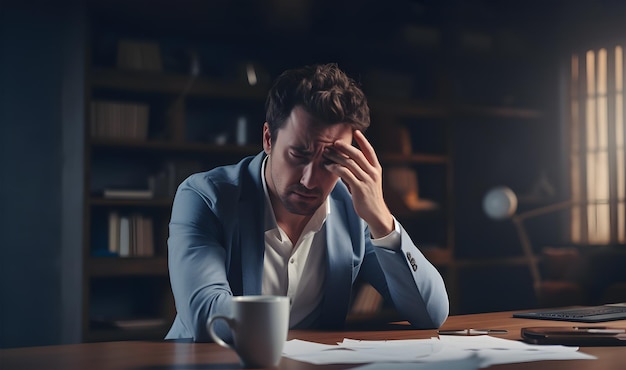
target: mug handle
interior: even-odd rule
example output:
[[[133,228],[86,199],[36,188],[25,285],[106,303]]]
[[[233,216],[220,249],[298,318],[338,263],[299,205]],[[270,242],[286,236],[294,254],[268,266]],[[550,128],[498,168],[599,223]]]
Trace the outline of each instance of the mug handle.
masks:
[[[235,350],[233,346],[227,343],[218,336],[215,332],[213,325],[216,321],[221,319],[225,321],[231,328],[234,323],[234,318],[228,317],[221,315],[211,316],[207,325],[210,335],[214,342],[223,347]]]

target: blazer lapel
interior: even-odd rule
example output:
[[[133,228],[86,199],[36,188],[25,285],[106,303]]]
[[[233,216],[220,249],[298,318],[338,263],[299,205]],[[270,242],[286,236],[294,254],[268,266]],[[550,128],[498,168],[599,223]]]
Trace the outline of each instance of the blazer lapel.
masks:
[[[243,295],[257,295],[262,293],[262,276],[265,247],[264,230],[264,224],[265,200],[260,174],[262,161],[265,155],[259,153],[251,162],[244,178],[248,180],[242,185],[242,194],[238,207],[238,218],[239,250],[241,251],[242,281]]]
[[[353,262],[352,259],[352,241],[350,235],[350,228],[344,215],[344,203],[340,200],[334,198],[331,202],[331,212],[326,221],[327,247],[327,267],[324,293],[325,295],[322,305],[322,309],[320,319],[320,326],[324,328],[333,328],[343,326],[348,310],[351,295]]]

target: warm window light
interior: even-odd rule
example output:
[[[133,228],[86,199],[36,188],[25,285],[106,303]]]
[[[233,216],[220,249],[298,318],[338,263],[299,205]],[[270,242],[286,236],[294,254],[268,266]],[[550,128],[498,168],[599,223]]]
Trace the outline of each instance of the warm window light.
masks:
[[[625,170],[624,145],[624,79],[623,48],[618,46],[610,49],[589,50],[583,55],[573,55],[571,60],[570,91],[570,160],[572,197],[576,204],[571,211],[571,239],[577,243],[599,244],[626,243]]]

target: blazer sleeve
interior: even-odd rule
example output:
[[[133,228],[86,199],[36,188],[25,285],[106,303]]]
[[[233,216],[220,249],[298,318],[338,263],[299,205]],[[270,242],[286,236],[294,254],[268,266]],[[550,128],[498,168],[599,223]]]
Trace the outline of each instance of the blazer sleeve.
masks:
[[[430,263],[416,246],[400,224],[401,243],[399,251],[372,245],[370,236],[366,234],[366,252],[360,274],[383,295],[392,301],[398,312],[416,328],[421,329],[439,328],[447,318],[449,313],[449,303],[447,291],[442,277],[436,268]]]
[[[223,232],[217,216],[212,208],[211,191],[191,186],[189,179],[179,186],[173,205],[169,229],[170,233],[168,241],[168,260],[171,285],[176,305],[177,317],[166,338],[192,338],[196,341],[211,341],[206,325],[210,315],[221,314],[225,315],[231,312],[232,294],[227,277],[227,252],[223,242]],[[215,327],[217,334],[225,340],[230,340],[230,331],[223,320],[218,320]]]

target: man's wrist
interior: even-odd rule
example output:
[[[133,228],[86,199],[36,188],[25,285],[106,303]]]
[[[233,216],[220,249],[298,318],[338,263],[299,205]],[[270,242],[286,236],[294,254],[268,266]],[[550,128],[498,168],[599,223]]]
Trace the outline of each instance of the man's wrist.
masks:
[[[393,216],[390,213],[386,221],[382,221],[377,225],[369,224],[370,232],[373,239],[378,239],[386,236],[393,232],[395,227],[395,221]]]
[[[389,249],[394,250],[399,250],[401,242],[401,235],[400,226],[396,219],[392,215],[393,225],[393,229],[388,234],[383,236],[379,238],[375,238],[370,232],[372,244],[375,246]]]

